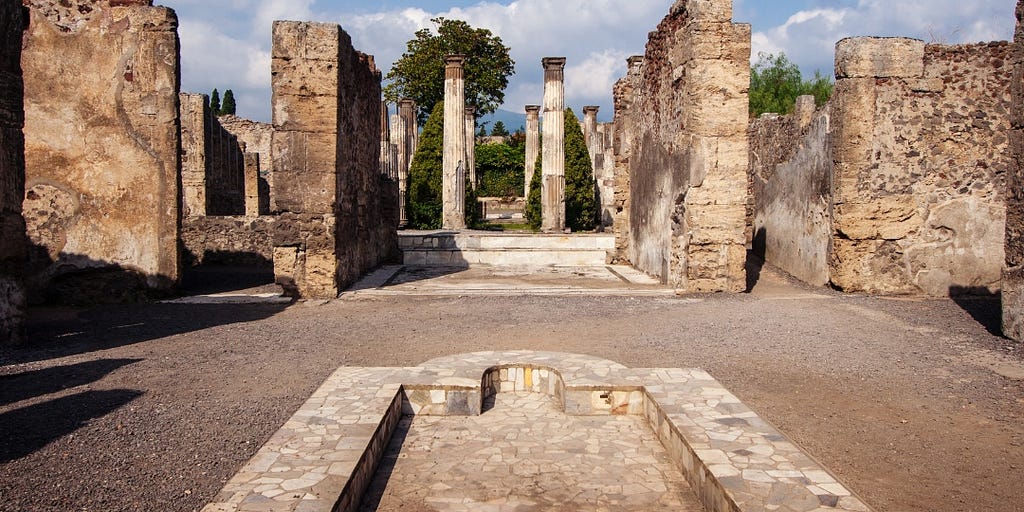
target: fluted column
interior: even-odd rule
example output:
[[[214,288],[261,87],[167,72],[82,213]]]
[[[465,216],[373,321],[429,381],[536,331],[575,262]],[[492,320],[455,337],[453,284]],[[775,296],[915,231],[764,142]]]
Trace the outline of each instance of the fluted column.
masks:
[[[466,228],[465,217],[465,191],[466,155],[464,65],[465,57],[461,55],[450,55],[445,57],[445,90],[443,152],[443,194],[442,229],[462,229]]]
[[[380,142],[380,173],[385,176],[391,177],[394,171],[392,158],[391,145],[391,135],[388,111],[388,106],[385,101],[381,101],[380,106],[380,127],[381,131]]]
[[[539,112],[541,107],[538,105],[528,105],[525,107],[526,113],[526,136],[525,159],[525,176],[524,197],[528,199],[529,195],[531,182],[536,169],[536,163],[540,148],[540,133]]]
[[[475,140],[476,128],[475,107],[467,106],[465,110],[466,150],[466,157],[468,173],[471,186],[475,190],[478,184],[475,163]]]
[[[544,58],[542,62],[544,69],[544,96],[543,107],[544,111],[542,157],[542,231],[561,232],[565,230],[565,182],[564,167],[565,163],[564,148],[564,74],[565,58]]]
[[[415,102],[408,98],[403,98],[399,103],[397,116],[399,120],[396,124],[401,128],[400,154],[404,154],[404,160],[399,164],[398,174],[400,205],[400,226],[404,226],[408,223],[406,208],[406,198],[408,186],[408,173],[416,151],[418,136],[418,127]]]
[[[598,132],[597,121],[597,115],[599,111],[599,106],[583,106],[584,120],[584,125],[583,127],[585,140],[592,165],[596,166],[596,154],[601,151],[600,140],[600,136]]]

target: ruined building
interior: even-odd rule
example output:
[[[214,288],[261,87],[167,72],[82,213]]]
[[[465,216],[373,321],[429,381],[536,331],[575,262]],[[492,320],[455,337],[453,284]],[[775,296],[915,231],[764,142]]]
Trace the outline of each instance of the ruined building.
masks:
[[[645,59],[631,59],[628,77],[616,86],[616,156],[618,177],[615,181],[616,205],[627,220],[614,219],[619,257],[681,291],[692,292],[745,290],[747,173],[747,129],[751,26],[732,23],[732,4],[731,0],[695,1],[678,0],[647,42]]]
[[[272,227],[273,261],[278,283],[297,296],[330,299],[397,250],[398,184],[380,176],[380,75],[370,57],[353,49],[350,37],[337,25],[317,23],[275,22],[273,30],[273,175],[274,211],[278,214]]]
[[[179,52],[176,15],[172,10],[143,1],[119,2],[80,0],[73,2],[28,1],[32,18],[24,41],[22,64],[25,81],[25,134],[26,184],[24,212],[31,244],[29,290],[66,301],[83,302],[128,298],[140,289],[170,290],[179,279],[179,124],[178,120]]]
[[[945,46],[898,38],[856,38],[840,41],[836,48],[836,87],[830,102],[816,113],[807,103],[790,116],[762,118],[751,124],[751,170],[755,201],[755,245],[767,261],[814,285],[829,285],[846,291],[888,294],[924,294],[936,296],[998,292],[1004,260],[1005,180],[1013,159],[1009,157],[1011,45],[1003,43]]]
[[[21,214],[25,179],[23,125],[24,121],[22,72],[20,60],[23,28],[27,21],[27,12],[17,2],[5,2],[0,5],[0,345],[20,343],[23,338],[26,300],[23,276],[27,244],[24,221]]]
[[[1006,336],[1019,341],[1024,341],[1024,0],[1018,0],[1016,11],[1017,24],[1012,54],[1013,69],[1012,86],[1010,146],[1012,153],[1007,180],[1006,268],[1002,282],[1003,331]]]

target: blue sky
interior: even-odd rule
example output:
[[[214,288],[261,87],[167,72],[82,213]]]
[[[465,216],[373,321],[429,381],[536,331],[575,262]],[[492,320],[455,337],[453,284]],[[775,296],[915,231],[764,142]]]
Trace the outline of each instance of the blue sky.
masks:
[[[331,22],[340,24],[352,37],[357,49],[374,56],[385,73],[418,29],[432,26],[428,20],[437,16],[463,19],[475,26],[491,29],[511,48],[517,71],[506,93],[506,110],[521,112],[524,105],[542,101],[542,57],[567,56],[566,101],[579,112],[583,105],[600,105],[602,121],[612,118],[611,85],[625,73],[625,58],[643,52],[648,32],[654,29],[671,7],[673,0],[376,0],[156,0],[178,11],[182,44],[183,90],[209,93],[214,87],[235,90],[240,116],[270,121],[270,51],[271,21],[278,19]],[[733,21],[752,23],[754,52],[785,53],[808,75],[818,70],[831,75],[834,43],[844,37],[866,35],[911,37],[950,44],[1009,39],[1013,33],[1015,0],[736,0]]]

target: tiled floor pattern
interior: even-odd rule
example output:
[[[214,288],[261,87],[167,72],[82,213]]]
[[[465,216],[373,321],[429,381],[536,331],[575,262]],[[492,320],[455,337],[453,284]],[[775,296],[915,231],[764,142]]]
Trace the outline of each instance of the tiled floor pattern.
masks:
[[[652,510],[693,512],[705,510],[642,416],[566,416],[552,397],[540,393],[510,392],[492,396],[494,407],[479,416],[448,417],[434,416],[403,417],[363,502],[361,512],[401,510],[521,512],[567,510],[647,511]]]

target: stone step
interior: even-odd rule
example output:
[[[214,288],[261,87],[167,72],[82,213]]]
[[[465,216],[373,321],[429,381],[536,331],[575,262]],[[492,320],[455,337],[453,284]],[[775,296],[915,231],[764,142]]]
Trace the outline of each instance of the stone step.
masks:
[[[437,266],[461,266],[480,265],[503,266],[582,266],[605,265],[607,258],[607,253],[615,248],[614,236],[597,234],[561,235],[538,234],[534,235],[490,233],[485,232],[423,231],[406,231],[399,234],[399,245],[403,252],[403,262],[408,265]]]

